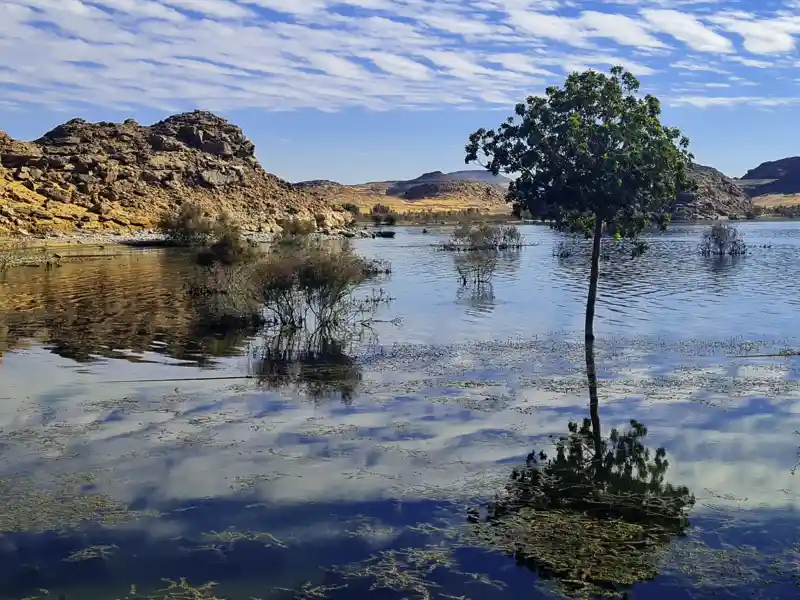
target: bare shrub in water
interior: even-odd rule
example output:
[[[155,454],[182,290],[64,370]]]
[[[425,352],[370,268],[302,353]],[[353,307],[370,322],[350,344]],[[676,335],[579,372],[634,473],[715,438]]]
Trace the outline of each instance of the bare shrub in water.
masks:
[[[335,395],[348,404],[355,395],[362,379],[361,367],[353,355],[358,345],[375,339],[373,325],[377,309],[391,300],[381,291],[359,298],[351,295],[341,300],[333,312],[334,317],[327,320],[309,319],[303,327],[286,327],[274,322],[265,329],[265,343],[261,350],[259,359],[252,367],[252,372],[261,384],[271,388],[290,386],[295,386],[315,401]]]
[[[450,241],[442,245],[442,249],[458,251],[465,250],[469,251],[514,249],[522,247],[522,237],[518,228],[513,225],[494,225],[485,223],[477,225],[462,224],[453,231]]]
[[[488,251],[481,251],[455,256],[455,268],[461,282],[462,287],[478,287],[490,284],[498,262],[498,255],[497,251],[490,250]]]
[[[699,252],[705,256],[739,256],[746,254],[746,246],[738,230],[735,226],[723,223],[716,223],[704,232],[702,241],[699,245]]]
[[[388,265],[362,258],[353,252],[349,244],[345,243],[341,245],[309,245],[271,253],[259,264],[255,274],[266,308],[283,327],[302,327],[310,318],[335,325],[339,309],[358,286],[369,278],[388,271]]]
[[[365,259],[356,254],[348,243],[338,244],[315,243],[305,238],[277,243],[269,252],[260,251],[246,245],[240,250],[237,235],[232,234],[232,241],[217,248],[212,246],[201,252],[201,256],[209,256],[208,260],[200,261],[201,267],[188,285],[189,296],[204,299],[211,315],[217,315],[219,319],[232,319],[252,323],[260,315],[267,322],[274,322],[283,328],[303,328],[311,321],[336,327],[341,316],[352,299],[351,295],[359,285],[368,279],[390,271],[389,263]],[[233,254],[233,260],[221,260],[229,254]],[[239,260],[246,255],[248,260]]]

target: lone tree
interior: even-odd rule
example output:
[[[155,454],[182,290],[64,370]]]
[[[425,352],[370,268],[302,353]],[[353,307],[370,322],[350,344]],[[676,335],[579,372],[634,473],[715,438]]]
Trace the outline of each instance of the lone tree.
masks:
[[[548,87],[544,97],[532,96],[515,107],[515,114],[494,130],[479,129],[472,134],[466,147],[466,163],[477,162],[496,175],[502,173],[518,176],[509,186],[507,199],[514,204],[515,213],[526,209],[558,230],[584,234],[593,240],[590,282],[586,310],[585,335],[587,340],[594,340],[593,322],[599,272],[600,245],[603,232],[616,237],[635,240],[645,227],[656,224],[665,230],[669,222],[670,210],[679,191],[693,189],[688,174],[694,156],[688,151],[689,141],[678,128],[664,126],[660,121],[660,101],[652,95],[638,96],[639,81],[622,67],[615,66],[608,75],[591,70],[569,75],[563,87]],[[485,156],[488,161],[484,165],[479,156]]]

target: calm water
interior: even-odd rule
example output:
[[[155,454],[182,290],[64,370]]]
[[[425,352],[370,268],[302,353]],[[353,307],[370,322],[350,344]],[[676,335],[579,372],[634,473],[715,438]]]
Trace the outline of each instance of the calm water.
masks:
[[[481,267],[486,283],[462,285],[460,271],[472,258],[433,250],[431,244],[444,232],[401,229],[395,240],[360,240],[355,246],[365,255],[392,260],[393,273],[376,284],[394,299],[380,309],[372,336],[341,342],[332,369],[305,355],[264,361],[264,339],[245,332],[232,336],[204,328],[184,290],[186,260],[163,252],[132,251],[123,257],[44,270],[15,270],[0,276],[0,495],[0,598],[339,598],[556,598],[566,579],[581,580],[586,572],[548,573],[480,541],[466,514],[502,493],[513,469],[533,450],[551,452],[553,440],[590,414],[581,331],[588,271],[585,246],[573,244],[566,259],[553,255],[560,238],[542,226],[523,228],[529,245]],[[655,571],[631,587],[630,598],[797,597],[800,573],[800,422],[799,357],[758,356],[799,348],[800,223],[741,223],[739,229],[757,250],[740,259],[704,259],[694,253],[702,228],[681,225],[650,239],[650,253],[635,260],[611,250],[602,265],[596,323],[600,421],[603,437],[635,420],[646,426],[645,447],[666,449],[666,482],[688,488],[697,498],[683,534],[645,547]],[[633,545],[606,551],[604,560],[624,562]],[[180,578],[196,588],[213,581],[217,587],[186,591]]]

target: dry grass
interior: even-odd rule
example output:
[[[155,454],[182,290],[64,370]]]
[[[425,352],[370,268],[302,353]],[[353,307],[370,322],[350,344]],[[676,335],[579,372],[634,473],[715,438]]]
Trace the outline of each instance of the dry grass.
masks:
[[[378,203],[386,206],[390,212],[402,215],[407,213],[411,214],[428,212],[439,213],[457,213],[472,208],[488,214],[510,214],[509,204],[504,202],[499,202],[495,199],[488,200],[482,195],[461,194],[445,195],[411,201],[399,197],[386,194],[389,184],[377,184],[372,186],[322,186],[313,189],[313,193],[328,200],[332,204],[337,205],[357,207],[362,215],[369,215],[373,206]]]
[[[754,197],[752,200],[754,206],[762,208],[775,208],[781,206],[795,206],[800,205],[800,194],[770,194]]]

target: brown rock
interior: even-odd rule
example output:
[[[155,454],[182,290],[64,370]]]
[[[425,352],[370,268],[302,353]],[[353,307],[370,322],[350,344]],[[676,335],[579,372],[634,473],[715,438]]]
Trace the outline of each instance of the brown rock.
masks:
[[[208,112],[196,111],[172,116],[150,126],[142,126],[130,119],[122,123],[90,123],[81,119],[73,119],[53,129],[34,142],[19,142],[0,134],[0,163],[16,171],[4,171],[0,199],[22,194],[20,203],[43,207],[48,199],[94,210],[101,203],[104,217],[112,213],[115,219],[106,219],[104,227],[149,226],[158,220],[165,210],[177,210],[180,201],[194,201],[211,212],[227,211],[248,230],[273,230],[278,220],[290,216],[311,220],[320,215],[323,222],[332,229],[341,228],[353,219],[349,214],[332,210],[327,201],[317,198],[264,171],[254,156],[255,148],[238,127]],[[32,214],[21,218],[24,226],[35,231],[36,217]],[[22,187],[22,179],[38,182],[32,191]],[[94,223],[92,212],[88,222],[83,214],[77,222]],[[3,220],[0,227],[10,227]]]
[[[673,220],[699,220],[725,218],[727,217],[742,218],[749,212],[753,210],[752,200],[735,182],[719,171],[710,167],[699,165],[694,165],[690,176],[697,186],[697,191],[690,193],[682,193],[678,195],[673,211]]]

